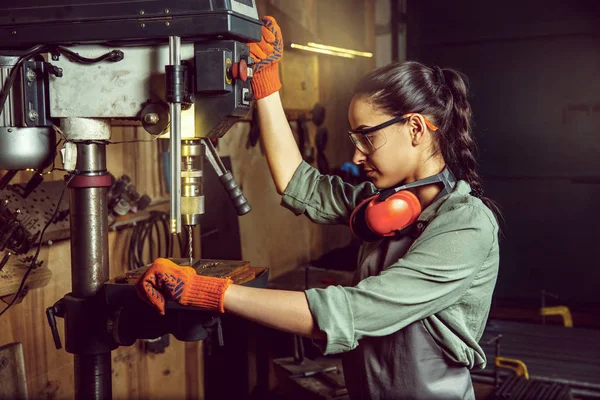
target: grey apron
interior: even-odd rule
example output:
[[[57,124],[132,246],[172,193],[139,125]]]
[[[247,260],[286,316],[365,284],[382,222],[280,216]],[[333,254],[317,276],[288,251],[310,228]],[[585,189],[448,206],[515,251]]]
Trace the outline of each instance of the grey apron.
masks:
[[[351,399],[394,400],[429,399],[475,399],[469,370],[464,366],[451,364],[425,327],[422,321],[417,321],[391,335],[380,337],[370,337],[360,340],[357,348],[349,352],[343,354],[343,365],[346,384]],[[415,239],[415,235],[406,235],[398,238],[384,239],[364,258],[354,277],[353,285],[370,276],[376,275],[394,263],[404,255]]]

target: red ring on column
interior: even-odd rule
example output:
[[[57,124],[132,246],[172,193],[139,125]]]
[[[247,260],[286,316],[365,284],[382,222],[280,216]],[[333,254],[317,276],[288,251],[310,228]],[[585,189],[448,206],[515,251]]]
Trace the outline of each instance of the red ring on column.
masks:
[[[91,176],[81,175],[77,175],[72,178],[69,183],[68,188],[83,188],[106,187],[110,187],[112,184],[112,179],[111,175],[105,175]],[[68,176],[66,176],[65,181],[69,180]]]

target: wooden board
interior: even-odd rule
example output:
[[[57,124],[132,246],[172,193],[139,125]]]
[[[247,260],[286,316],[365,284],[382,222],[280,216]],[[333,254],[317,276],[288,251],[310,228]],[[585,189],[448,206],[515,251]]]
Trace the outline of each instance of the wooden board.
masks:
[[[206,260],[202,259],[194,261],[193,266],[199,275],[221,278],[227,277],[231,278],[234,284],[243,284],[252,281],[266,269],[264,268],[258,268],[250,266],[250,264],[244,261],[216,260]],[[136,269],[117,276],[110,281],[114,283],[125,284],[135,284],[141,275],[146,271],[149,266]],[[186,259],[171,259],[176,264],[182,266],[189,266],[189,261]]]
[[[23,277],[30,265],[30,262],[26,262],[26,257],[35,255],[35,248],[27,254],[22,256],[11,256],[11,257],[0,273],[0,297],[11,295],[16,293],[21,283]],[[29,275],[24,290],[28,291],[46,286],[52,277],[52,273],[45,262],[43,264],[33,269]],[[48,253],[48,247],[44,245],[38,257],[38,262],[47,259]],[[4,257],[5,252],[0,252],[0,259]]]

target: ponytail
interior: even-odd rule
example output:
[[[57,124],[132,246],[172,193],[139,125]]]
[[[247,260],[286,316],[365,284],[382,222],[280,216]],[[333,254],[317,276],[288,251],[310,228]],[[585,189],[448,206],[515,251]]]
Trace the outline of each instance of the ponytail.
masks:
[[[501,217],[501,212],[498,205],[493,201],[485,196],[480,177],[477,171],[477,147],[472,135],[472,112],[468,100],[468,90],[465,76],[454,69],[434,67],[435,77],[438,83],[438,95],[443,99],[447,99],[440,127],[440,135],[446,136],[438,139],[438,145],[444,159],[457,178],[468,182],[471,188],[471,195],[480,198],[485,205],[493,212],[498,221]]]

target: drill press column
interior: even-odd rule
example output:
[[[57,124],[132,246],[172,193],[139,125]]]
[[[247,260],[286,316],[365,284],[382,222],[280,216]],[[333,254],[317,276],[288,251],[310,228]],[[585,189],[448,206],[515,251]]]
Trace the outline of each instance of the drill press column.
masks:
[[[72,293],[66,296],[68,306],[65,321],[65,334],[67,342],[67,350],[74,354],[75,399],[108,399],[112,398],[111,373],[111,347],[106,345],[97,329],[81,319],[81,315],[96,314],[94,304],[104,284],[109,278],[107,190],[112,180],[106,169],[106,145],[96,141],[92,143],[83,140],[91,137],[97,140],[108,140],[110,136],[110,125],[107,121],[77,118],[64,120],[62,124],[66,137],[77,142],[77,175],[69,180],[70,223],[71,235],[71,261]],[[101,320],[101,315],[97,315],[97,320]]]

